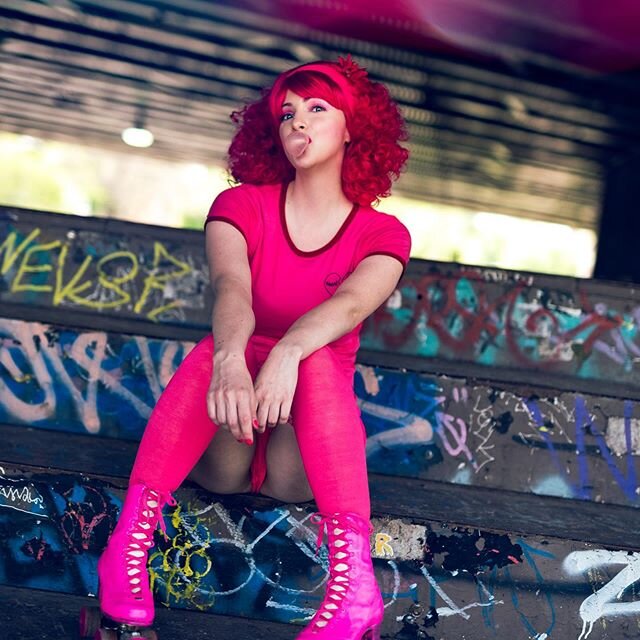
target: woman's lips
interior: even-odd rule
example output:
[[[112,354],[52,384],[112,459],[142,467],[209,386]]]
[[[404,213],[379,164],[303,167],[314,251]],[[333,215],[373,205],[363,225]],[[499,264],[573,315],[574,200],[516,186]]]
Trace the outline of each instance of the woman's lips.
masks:
[[[288,140],[289,146],[294,157],[298,158],[303,154],[308,146],[311,142],[311,139],[305,134],[301,132],[293,132],[288,136]]]

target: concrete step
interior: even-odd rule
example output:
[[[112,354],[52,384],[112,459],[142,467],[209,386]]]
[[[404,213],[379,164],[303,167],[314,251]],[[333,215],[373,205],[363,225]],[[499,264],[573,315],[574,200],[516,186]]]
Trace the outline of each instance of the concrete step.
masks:
[[[355,376],[355,388],[367,432],[367,454],[370,471],[391,475],[630,506],[640,505],[640,406],[637,401],[594,394],[570,392],[531,385],[513,384],[422,373],[392,368],[359,364]],[[194,342],[95,330],[89,331],[42,323],[0,318],[1,358],[4,366],[0,366],[0,423],[138,441],[158,396]],[[5,441],[4,447],[20,446],[22,440],[18,433]]]
[[[450,483],[385,475],[370,472],[369,477],[373,512],[378,515],[414,519],[424,517],[446,524],[453,523],[477,528],[506,529],[520,534],[544,536],[549,533],[551,522],[555,536],[633,550],[640,549],[640,530],[636,525],[638,516],[635,508],[528,494]],[[118,484],[126,483],[136,451],[136,443],[12,427],[0,426],[0,465],[37,473],[61,472],[99,477]]]
[[[638,288],[629,285],[426,261],[412,260],[395,294],[365,324],[362,335],[362,360],[366,363],[436,373],[552,386],[561,389],[638,399],[640,374],[635,362],[640,351],[638,332]],[[0,255],[2,259],[0,294],[5,316],[147,335],[184,338],[188,334],[209,332],[210,298],[202,232],[0,207]]]
[[[549,535],[520,535],[511,531],[509,511],[501,512],[503,528],[488,530],[458,524],[464,509],[452,508],[450,523],[433,521],[427,514],[411,517],[375,516],[372,555],[385,600],[384,636],[388,638],[494,638],[532,639],[590,637],[615,640],[637,637],[635,585],[640,576],[638,554],[624,549],[559,537],[553,513],[538,512],[537,517],[546,521]],[[156,600],[174,610],[191,610],[301,626],[321,602],[327,565],[326,549],[315,552],[316,527],[310,523],[311,505],[284,505],[251,496],[218,497],[188,485],[177,491],[178,506],[164,510],[169,540],[158,534],[150,562]],[[0,584],[83,596],[96,594],[96,561],[115,522],[123,495],[123,484],[93,476],[4,467],[0,485],[0,533],[1,539]]]
[[[395,294],[364,325],[356,387],[366,426],[376,531],[372,551],[387,607],[384,633],[396,640],[445,638],[636,638],[639,531],[637,526],[640,378],[638,372],[638,292],[634,286],[412,260]],[[0,207],[0,466],[0,583],[11,589],[29,587],[37,600],[45,589],[66,599],[96,593],[95,563],[117,515],[135,446],[154,402],[191,344],[209,331],[209,296],[202,233]],[[153,566],[157,599],[181,617],[180,607],[245,618],[247,622],[302,624],[319,604],[327,557],[314,554],[308,520],[314,505],[282,505],[250,495],[223,499],[186,484],[178,493],[179,506],[165,517],[174,543],[159,539]]]
[[[78,619],[81,608],[95,606],[97,601],[92,598],[41,590],[17,588],[0,584],[0,619],[5,637],[11,640],[76,640],[78,636]],[[218,615],[159,607],[157,611],[154,626],[161,640],[176,640],[186,638],[190,640],[219,640],[223,639],[246,640],[293,640],[300,629],[287,624]]]

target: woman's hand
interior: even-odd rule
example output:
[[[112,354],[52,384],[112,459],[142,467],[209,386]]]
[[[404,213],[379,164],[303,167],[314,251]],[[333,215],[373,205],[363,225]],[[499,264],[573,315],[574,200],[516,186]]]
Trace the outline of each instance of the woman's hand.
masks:
[[[227,429],[240,443],[253,444],[253,427],[256,423],[256,399],[251,375],[247,367],[244,354],[238,353],[215,353],[213,363],[213,374],[207,396],[207,402],[208,414],[212,421],[222,428]]]
[[[261,433],[268,426],[273,428],[279,423],[286,423],[289,419],[293,398],[297,383],[301,352],[298,348],[284,346],[280,343],[273,347],[261,369],[255,383],[255,395],[257,403],[257,413],[258,429]]]

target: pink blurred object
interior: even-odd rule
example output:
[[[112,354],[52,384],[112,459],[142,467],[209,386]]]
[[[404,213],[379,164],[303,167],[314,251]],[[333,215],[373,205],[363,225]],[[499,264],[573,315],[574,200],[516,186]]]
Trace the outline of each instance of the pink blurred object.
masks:
[[[268,12],[310,27],[376,43],[431,52],[454,53],[463,57],[501,58],[506,47],[516,57],[520,51],[526,61],[526,53],[539,54],[597,71],[613,72],[640,66],[640,2],[636,0],[564,0],[540,0],[534,3],[526,0],[402,0],[392,3],[381,0],[351,0],[337,5],[329,0],[315,2],[312,7],[304,0],[281,0],[270,4]]]

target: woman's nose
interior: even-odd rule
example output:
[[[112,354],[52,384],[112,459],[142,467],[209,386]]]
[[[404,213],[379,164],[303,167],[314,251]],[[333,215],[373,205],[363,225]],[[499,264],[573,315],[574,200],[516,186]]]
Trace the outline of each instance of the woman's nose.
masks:
[[[293,121],[293,128],[298,130],[303,129],[307,126],[306,125],[305,120],[300,117],[296,116]]]

